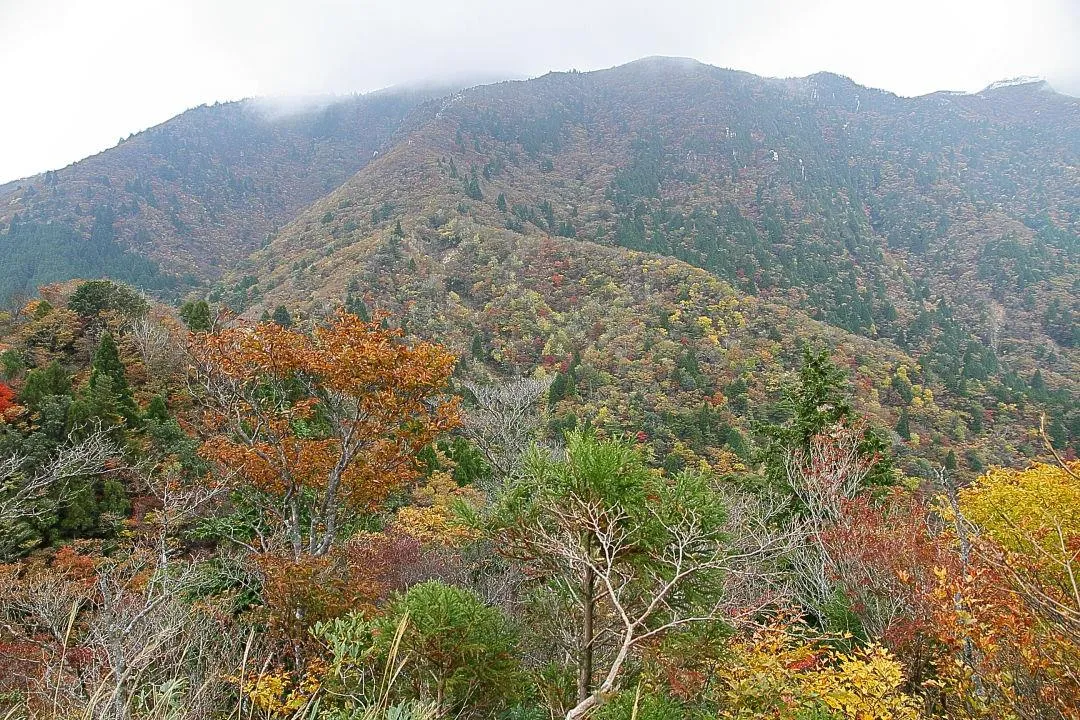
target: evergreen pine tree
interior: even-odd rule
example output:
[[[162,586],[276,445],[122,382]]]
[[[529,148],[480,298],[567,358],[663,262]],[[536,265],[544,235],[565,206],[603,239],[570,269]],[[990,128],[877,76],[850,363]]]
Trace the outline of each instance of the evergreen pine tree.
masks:
[[[471,342],[471,352],[474,358],[481,360],[485,359],[486,355],[482,336],[478,333],[475,333]]]
[[[87,479],[80,479],[70,493],[66,504],[59,510],[57,527],[64,535],[79,537],[93,534],[97,527],[98,515],[98,506],[94,483]]]
[[[22,402],[32,410],[39,411],[46,398],[50,396],[70,396],[72,388],[70,379],[57,360],[53,360],[47,367],[32,370],[28,373],[21,395]]]
[[[470,176],[466,181],[465,188],[467,196],[475,200],[479,200],[483,197],[478,177],[475,168],[471,168]]]
[[[832,363],[827,350],[816,351],[804,347],[802,365],[797,386],[785,396],[780,406],[792,417],[788,436],[801,447],[808,446],[810,439],[832,425],[851,416],[852,408],[844,394],[845,374]]]
[[[572,396],[576,390],[576,384],[572,371],[558,373],[549,390],[548,400],[549,406],[554,407],[557,403],[563,399]]]
[[[195,332],[206,332],[210,330],[212,326],[212,321],[209,304],[204,300],[199,300],[194,302],[185,302],[181,307],[180,312],[180,316],[190,331]]]
[[[971,415],[970,429],[973,434],[978,435],[982,434],[983,430],[983,412],[981,408],[974,408]]]
[[[1030,386],[1033,391],[1040,392],[1044,391],[1046,389],[1046,385],[1040,369],[1036,369],[1031,381]]]
[[[363,298],[350,292],[346,299],[345,307],[346,311],[356,316],[365,322],[371,322],[371,317],[370,312]]]
[[[278,325],[284,328],[290,328],[293,324],[293,319],[287,308],[280,304],[274,311],[271,320]]]
[[[786,458],[792,450],[808,450],[813,437],[842,422],[854,420],[852,407],[845,394],[845,374],[832,363],[827,350],[816,351],[805,347],[798,383],[787,391],[778,408],[788,418],[782,424],[765,424],[759,428],[766,444],[756,457],[763,463],[766,482],[776,488],[786,487]],[[887,485],[893,483],[893,461],[886,438],[877,429],[867,429],[859,446],[860,455],[879,457],[866,479],[867,485]]]
[[[101,495],[98,505],[99,514],[107,513],[118,519],[126,518],[130,510],[130,504],[124,484],[114,477],[106,477],[101,484]]]
[[[909,419],[909,415],[907,409],[905,408],[901,410],[899,419],[895,427],[896,431],[903,440],[907,441],[911,439]]]
[[[90,396],[98,406],[103,408],[115,404],[115,410],[131,428],[138,425],[138,411],[130,388],[126,379],[126,370],[119,356],[118,348],[111,334],[106,332],[102,337],[100,344],[92,359],[89,383]]]
[[[144,414],[144,419],[148,421],[164,422],[169,419],[167,404],[164,397],[160,394],[154,396],[148,406]]]

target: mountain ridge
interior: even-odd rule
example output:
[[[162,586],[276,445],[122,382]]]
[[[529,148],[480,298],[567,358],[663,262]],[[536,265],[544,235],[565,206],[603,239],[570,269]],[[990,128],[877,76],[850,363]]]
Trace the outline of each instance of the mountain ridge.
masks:
[[[200,106],[129,138],[117,146],[66,167],[0,186],[0,226],[9,225],[16,214],[24,222],[62,223],[78,234],[89,236],[96,208],[109,207],[116,217],[113,229],[119,245],[162,264],[166,273],[189,276],[196,282],[215,277],[265,240],[266,235],[298,211],[348,178],[382,148],[410,107],[449,89],[432,86],[341,98],[335,102],[270,117],[255,100]]]

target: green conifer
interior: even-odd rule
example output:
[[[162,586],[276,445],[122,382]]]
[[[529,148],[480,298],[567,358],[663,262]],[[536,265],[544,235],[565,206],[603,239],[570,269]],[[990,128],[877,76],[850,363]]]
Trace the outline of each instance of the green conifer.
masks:
[[[118,348],[111,334],[107,332],[102,336],[99,346],[92,359],[89,383],[89,396],[98,409],[110,412],[114,409],[131,428],[139,424],[138,412],[131,390],[126,378],[126,369],[119,356]]]

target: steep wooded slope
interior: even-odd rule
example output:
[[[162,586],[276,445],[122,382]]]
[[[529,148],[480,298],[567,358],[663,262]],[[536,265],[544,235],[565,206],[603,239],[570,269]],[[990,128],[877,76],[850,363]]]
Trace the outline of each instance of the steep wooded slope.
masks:
[[[740,447],[739,434],[747,433],[781,382],[772,364],[793,364],[800,341],[823,339],[854,369],[863,406],[883,424],[909,426],[898,444],[920,446],[922,455],[960,454],[971,468],[1038,452],[1029,432],[1041,408],[1049,408],[1059,441],[1075,432],[1074,351],[1045,335],[1032,297],[1074,302],[1062,288],[1076,270],[1068,243],[1075,229],[1069,165],[1059,162],[1045,172],[1013,165],[1017,138],[997,130],[964,161],[986,177],[959,188],[939,180],[920,190],[912,174],[930,165],[896,137],[923,138],[919,123],[961,123],[992,98],[958,96],[940,111],[942,97],[909,101],[857,87],[867,99],[835,97],[851,83],[831,76],[777,82],[680,61],[652,60],[600,73],[551,75],[536,80],[475,88],[414,112],[396,145],[335,192],[315,204],[253,257],[244,282],[223,290],[221,297],[256,314],[280,304],[303,311],[363,301],[401,316],[408,330],[450,343],[495,371],[529,372],[537,364],[560,370],[561,413],[653,432],[660,457],[681,453],[688,442],[698,456]],[[1039,204],[989,186],[1002,180],[999,171],[1040,178],[1053,222],[1036,230],[1013,216]],[[1049,270],[1018,288],[956,255],[1012,259],[1005,244],[1034,266],[1026,252],[1041,253]],[[1071,137],[1053,120],[1041,151],[1049,163]],[[829,141],[851,117],[865,125],[859,145]],[[949,224],[920,249],[909,238],[945,212]],[[1070,119],[1071,101],[1052,94],[1047,101]],[[885,229],[910,217],[913,228],[892,239]],[[904,208],[933,200],[931,211]]]
[[[226,275],[212,296],[257,314],[279,304],[302,310],[349,301],[391,309],[418,332],[466,349],[491,371],[527,372],[537,363],[561,369],[571,412],[592,417],[602,396],[624,427],[668,427],[658,452],[673,452],[676,420],[656,416],[722,405],[745,431],[779,381],[763,369],[778,357],[792,366],[800,335],[826,337],[860,374],[865,404],[881,406],[880,422],[913,429],[916,446],[930,436],[939,455],[952,446],[971,453],[970,466],[1037,452],[1028,433],[1041,409],[1049,412],[1051,434],[1062,448],[1080,433],[1077,392],[1077,261],[1080,214],[1080,113],[1077,102],[1039,83],[905,99],[826,74],[774,81],[684,60],[654,58],[595,73],[555,73],[534,80],[482,86],[423,102],[439,92],[381,93],[298,114],[269,117],[250,102],[198,109],[65,170],[0,189],[0,218],[9,219],[0,243],[22,262],[23,285],[71,276],[71,263],[94,261],[75,275],[107,274],[156,288]],[[718,344],[734,350],[733,361],[714,357]],[[645,268],[665,267],[662,283]],[[754,398],[727,403],[730,393]],[[319,197],[358,170],[341,188]]]
[[[432,86],[426,89],[392,90],[362,96],[307,101],[291,105],[277,101],[253,100],[199,107],[121,142],[118,146],[65,168],[0,186],[0,243],[9,273],[0,285],[0,297],[47,282],[76,276],[111,275],[156,291],[174,285],[177,275],[191,282],[218,276],[267,240],[268,235],[310,203],[331,190],[369,162],[395,132],[407,111],[425,100],[449,92],[449,88]],[[145,265],[148,259],[161,269],[128,272],[131,261]]]

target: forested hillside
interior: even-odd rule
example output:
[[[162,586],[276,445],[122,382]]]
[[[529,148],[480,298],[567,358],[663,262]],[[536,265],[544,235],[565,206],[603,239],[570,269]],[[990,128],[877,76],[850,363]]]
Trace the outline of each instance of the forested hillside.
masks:
[[[152,291],[166,290],[178,281],[190,285],[219,276],[267,239],[281,225],[314,200],[327,193],[369,162],[392,136],[405,114],[422,101],[445,94],[449,88],[432,86],[422,89],[396,89],[361,96],[299,100],[249,100],[197,108],[122,141],[114,148],[67,167],[0,186],[0,241],[10,273],[0,281],[0,299],[16,291],[33,291],[39,284],[78,277],[106,275],[135,282]],[[94,257],[104,241],[118,253],[128,250],[160,266],[160,273],[130,272],[123,264]],[[30,248],[25,246],[12,226],[47,226]]]
[[[650,426],[661,459],[676,449],[679,421],[664,412],[729,412],[725,422],[744,431],[761,416],[760,403],[728,403],[723,389],[747,387],[760,401],[778,388],[756,364],[797,356],[799,345],[829,328],[829,345],[846,355],[867,391],[858,394],[905,449],[927,444],[931,458],[955,455],[962,471],[980,471],[988,462],[1010,464],[1038,452],[1028,433],[1040,412],[1048,412],[1051,435],[1063,450],[1080,429],[1076,403],[1077,354],[1068,337],[1075,326],[1076,221],[1071,158],[1077,157],[1077,103],[1037,85],[991,91],[984,96],[947,96],[905,100],[830,76],[776,82],[684,61],[653,59],[598,73],[549,75],[534,81],[479,87],[417,110],[396,146],[288,226],[250,263],[245,281],[214,296],[257,314],[261,307],[309,311],[362,300],[403,318],[409,330],[468,351],[496,372],[528,373],[540,365],[558,371],[576,388],[565,413],[592,419],[602,405],[615,428]],[[698,453],[731,447],[720,434],[705,439],[686,428]],[[1036,104],[1030,114],[1020,108],[1029,94]],[[696,265],[721,281],[688,269]]]
[[[242,323],[204,301],[186,303],[177,313],[109,280],[42,287],[39,298],[0,320],[6,346],[0,361],[0,706],[6,717],[213,720],[235,717],[395,720],[597,718],[841,720],[1076,718],[1077,603],[1070,579],[1076,570],[1079,465],[1041,441],[1052,463],[990,470],[966,482],[932,444],[910,476],[863,398],[874,393],[823,350],[807,347],[789,369],[762,351],[747,360],[761,377],[788,377],[774,402],[733,383],[699,407],[689,389],[712,376],[686,359],[719,337],[752,338],[739,313],[758,314],[701,270],[653,259],[661,306],[670,283],[686,296],[675,305],[698,320],[642,332],[652,358],[678,378],[669,406],[641,416],[632,408],[652,403],[653,378],[598,331],[598,346],[632,381],[614,388],[592,354],[559,373],[483,383],[453,377],[457,367],[483,359],[484,337],[468,362],[439,344],[409,340],[387,315],[367,320],[364,304],[311,321],[295,319],[283,306],[266,323]],[[754,407],[766,415],[734,455],[694,459],[689,449],[657,457],[651,435],[660,425],[736,445],[730,419]],[[571,397],[595,397],[598,386],[633,409],[618,424],[598,413],[571,429],[562,420]],[[772,329],[833,342],[845,340],[805,320]],[[635,297],[597,286],[600,300],[619,309]],[[714,361],[726,370],[735,354],[722,344]],[[724,298],[718,307],[694,305],[705,294]],[[619,254],[633,273],[638,256]]]

